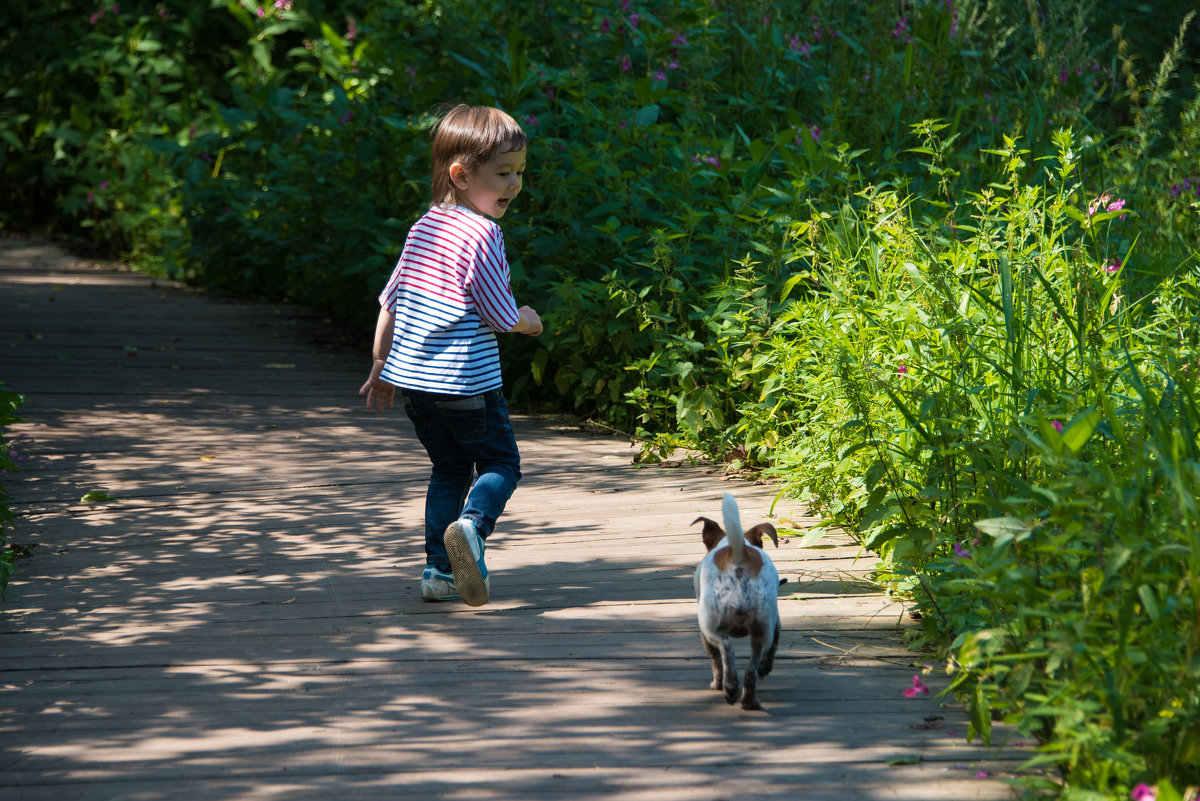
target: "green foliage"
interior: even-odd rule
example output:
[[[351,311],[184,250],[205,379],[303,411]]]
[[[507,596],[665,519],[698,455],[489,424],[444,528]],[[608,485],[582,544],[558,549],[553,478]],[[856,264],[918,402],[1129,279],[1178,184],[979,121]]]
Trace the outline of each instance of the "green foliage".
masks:
[[[0,476],[18,468],[15,459],[20,458],[16,450],[17,444],[4,438],[4,432],[7,427],[23,420],[15,414],[24,401],[23,397],[6,389],[4,384],[0,381],[0,443],[3,447],[0,451]],[[6,547],[8,535],[16,519],[7,504],[10,496],[4,485],[0,482],[0,600],[4,597],[5,589],[14,571],[12,552]]]

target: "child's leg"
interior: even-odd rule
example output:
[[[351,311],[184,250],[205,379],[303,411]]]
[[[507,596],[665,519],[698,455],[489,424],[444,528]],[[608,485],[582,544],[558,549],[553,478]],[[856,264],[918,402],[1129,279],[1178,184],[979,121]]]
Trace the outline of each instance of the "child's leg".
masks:
[[[414,425],[419,439],[426,450],[433,467],[427,489],[425,507],[425,548],[427,563],[448,573],[450,564],[443,538],[446,528],[460,517],[473,477],[473,462],[458,445],[452,433],[443,420],[438,408],[439,399],[447,396],[404,390],[404,408]]]
[[[459,440],[459,446],[473,459],[476,476],[475,481],[469,492],[461,515],[475,522],[477,532],[485,539],[493,532],[498,519],[521,477],[519,451],[513,434],[506,404],[500,390],[494,390],[483,395],[486,426],[482,436]]]

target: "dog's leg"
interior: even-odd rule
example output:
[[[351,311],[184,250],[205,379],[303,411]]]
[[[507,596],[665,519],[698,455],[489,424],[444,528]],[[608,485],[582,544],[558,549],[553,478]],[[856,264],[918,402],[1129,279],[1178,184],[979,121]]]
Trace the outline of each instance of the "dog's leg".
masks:
[[[710,689],[721,690],[723,686],[722,659],[720,649],[712,643],[702,634],[702,642],[711,663],[713,677],[712,681],[709,685]]]
[[[750,630],[751,649],[750,662],[745,675],[744,684],[741,697],[741,707],[746,710],[758,710],[762,708],[756,697],[757,678],[762,674],[762,666],[765,655],[766,638],[765,632],[760,628]]]
[[[758,678],[765,678],[769,675],[773,668],[773,663],[777,650],[781,634],[781,624],[777,620],[774,632],[772,642],[762,659],[758,671]]]
[[[725,701],[732,705],[737,699],[739,688],[734,659],[733,641],[728,637],[722,637],[719,642],[720,648],[720,654],[723,664],[723,688]]]

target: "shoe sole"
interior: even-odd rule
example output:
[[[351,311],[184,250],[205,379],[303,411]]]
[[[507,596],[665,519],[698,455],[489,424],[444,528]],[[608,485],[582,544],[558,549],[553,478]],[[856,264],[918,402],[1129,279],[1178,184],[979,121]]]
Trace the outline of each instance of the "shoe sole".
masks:
[[[447,595],[439,595],[430,587],[422,586],[421,591],[422,600],[433,602],[444,601],[459,600],[460,596],[455,594]]]
[[[455,522],[447,529],[444,539],[446,549],[450,560],[456,588],[463,601],[469,606],[481,606],[489,601],[489,587],[478,565],[467,540],[466,532]]]

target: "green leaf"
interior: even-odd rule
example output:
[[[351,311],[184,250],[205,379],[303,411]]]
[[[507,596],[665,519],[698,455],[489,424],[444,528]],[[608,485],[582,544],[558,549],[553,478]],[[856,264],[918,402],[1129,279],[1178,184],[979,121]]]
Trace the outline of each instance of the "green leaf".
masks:
[[[974,521],[974,525],[979,531],[992,537],[997,546],[1004,544],[1014,539],[1018,541],[1024,540],[1031,534],[1036,526],[1018,518],[1005,516]]]
[[[891,767],[906,765],[917,764],[921,763],[922,759],[921,755],[910,754],[906,754],[888,758],[885,763]]]
[[[1103,417],[1102,411],[1094,409],[1076,416],[1064,431],[1061,438],[1064,445],[1074,453],[1078,453],[1090,437]]]
[[[85,503],[91,503],[115,501],[117,499],[105,491],[99,490],[94,490],[86,493],[80,498],[80,502]]]
[[[634,119],[635,125],[642,127],[652,125],[657,122],[660,112],[660,107],[656,104],[650,104],[640,108],[635,112]]]

